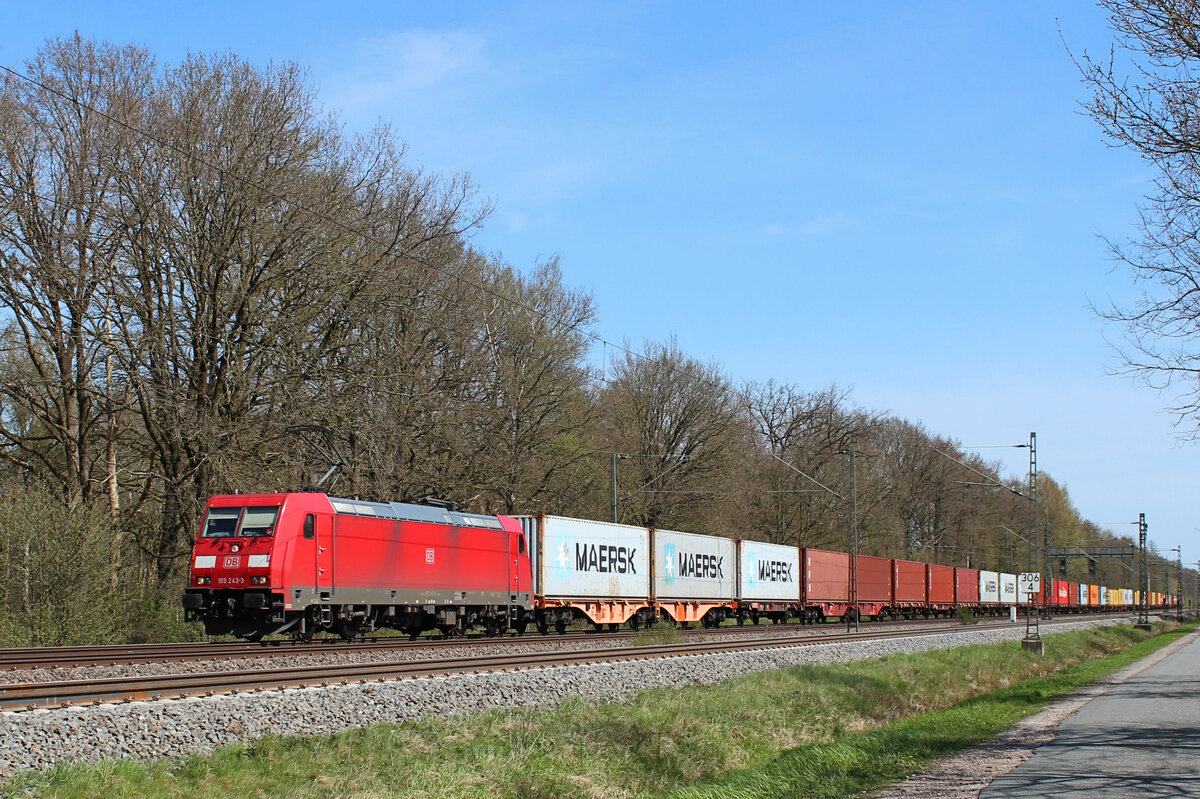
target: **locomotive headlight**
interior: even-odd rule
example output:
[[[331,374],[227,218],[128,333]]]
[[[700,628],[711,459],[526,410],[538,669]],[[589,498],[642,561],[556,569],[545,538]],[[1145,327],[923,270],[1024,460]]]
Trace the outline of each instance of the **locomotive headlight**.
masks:
[[[252,576],[250,579],[251,584],[258,585],[263,585],[267,584],[268,580],[267,576]]]
[[[199,576],[195,578],[195,583],[198,585],[207,585],[211,584],[211,578],[207,576]]]

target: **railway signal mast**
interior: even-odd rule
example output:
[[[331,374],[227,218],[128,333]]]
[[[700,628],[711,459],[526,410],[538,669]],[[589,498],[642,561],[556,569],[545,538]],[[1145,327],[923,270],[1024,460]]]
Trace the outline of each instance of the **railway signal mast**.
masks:
[[[1140,513],[1138,522],[1139,532],[1139,547],[1142,563],[1142,588],[1140,597],[1138,621],[1136,627],[1147,630],[1152,629],[1149,619],[1149,592],[1150,586],[1149,561],[1147,547],[1147,539],[1148,527],[1145,517],[1145,513]]]

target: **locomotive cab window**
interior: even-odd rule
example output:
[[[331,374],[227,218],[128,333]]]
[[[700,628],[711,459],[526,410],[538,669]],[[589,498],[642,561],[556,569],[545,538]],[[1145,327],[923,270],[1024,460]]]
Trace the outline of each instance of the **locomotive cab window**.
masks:
[[[525,554],[526,550],[525,536],[521,533],[518,537],[518,550],[519,554]]]
[[[241,513],[242,508],[210,508],[207,513],[202,535],[206,537],[217,538],[234,536]]]
[[[303,531],[303,537],[306,539],[315,539],[315,516],[312,514],[307,514],[304,522]]]
[[[245,537],[261,537],[272,536],[279,508],[275,507],[247,507],[238,534]]]
[[[273,535],[279,507],[249,507],[247,508],[210,508],[207,513],[202,531],[202,537],[217,538],[238,536],[243,537],[268,537]]]

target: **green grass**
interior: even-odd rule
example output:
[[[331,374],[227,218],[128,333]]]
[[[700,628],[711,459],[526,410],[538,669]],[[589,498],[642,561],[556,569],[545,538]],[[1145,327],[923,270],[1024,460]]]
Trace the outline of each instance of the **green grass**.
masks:
[[[111,762],[95,766],[67,765],[43,775],[21,775],[4,786],[15,794],[52,797],[275,797],[369,799],[384,797],[483,797],[490,799],[564,799],[568,797],[673,797],[844,797],[891,782],[935,759],[994,734],[1063,693],[1113,672],[1177,638],[1184,630],[1154,636],[1125,626],[1047,636],[1044,659],[1023,652],[1017,642],[975,646],[838,665],[814,666],[750,675],[715,686],[649,690],[624,703],[600,703],[574,699],[552,710],[504,710],[464,717],[378,726],[327,737],[273,737],[181,761]]]

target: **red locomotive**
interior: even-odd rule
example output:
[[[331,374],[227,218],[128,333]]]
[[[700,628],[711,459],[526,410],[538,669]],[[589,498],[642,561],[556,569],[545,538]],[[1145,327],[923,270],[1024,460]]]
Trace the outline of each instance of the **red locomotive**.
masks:
[[[532,582],[530,558],[519,522],[508,517],[461,513],[444,506],[371,502],[334,498],[321,493],[219,495],[208,501],[194,549],[190,582],[182,600],[188,619],[202,621],[209,635],[229,634],[252,639],[285,631],[306,640],[320,630],[333,631],[348,639],[376,627],[394,628],[414,636],[433,628],[450,636],[477,627],[492,633],[513,628],[522,631],[531,618]]]

